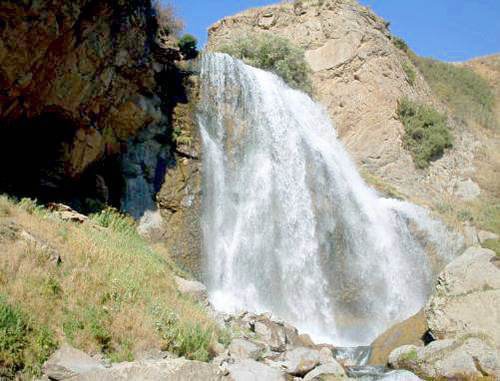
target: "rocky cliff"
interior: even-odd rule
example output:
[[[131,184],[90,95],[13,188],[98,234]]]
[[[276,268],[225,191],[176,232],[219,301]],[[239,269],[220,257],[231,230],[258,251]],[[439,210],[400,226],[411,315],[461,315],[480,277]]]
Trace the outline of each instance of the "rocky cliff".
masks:
[[[129,139],[149,125],[168,125],[168,97],[174,98],[173,61],[178,53],[156,41],[157,23],[150,0],[123,1],[119,0],[96,1],[88,0],[71,1],[53,0],[19,2],[8,0],[0,3],[0,157],[2,177],[2,190],[44,198],[59,198],[80,192],[85,186],[98,192],[105,202],[108,197],[120,198],[119,164],[111,160],[126,149]]]
[[[342,140],[359,165],[378,179],[393,186],[407,198],[432,207],[445,202],[460,202],[477,196],[476,182],[472,180],[478,170],[475,162],[485,152],[481,148],[490,138],[483,132],[455,121],[451,111],[449,120],[454,138],[454,148],[446,152],[442,158],[433,162],[429,169],[421,170],[416,168],[409,153],[403,146],[404,127],[397,118],[396,112],[398,101],[405,97],[423,103],[430,104],[445,112],[449,111],[434,94],[426,81],[407,54],[395,45],[395,40],[389,30],[389,24],[354,0],[332,0],[320,1],[311,0],[290,2],[249,10],[234,16],[224,18],[209,29],[209,49],[214,50],[244,34],[256,33],[277,35],[287,38],[305,50],[306,59],[311,68],[315,96],[327,109]],[[498,134],[493,138],[498,142]]]

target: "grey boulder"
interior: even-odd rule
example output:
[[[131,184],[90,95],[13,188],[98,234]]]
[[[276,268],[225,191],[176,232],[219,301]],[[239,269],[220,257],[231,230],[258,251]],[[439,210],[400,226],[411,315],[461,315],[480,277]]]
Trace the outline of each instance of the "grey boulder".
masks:
[[[493,251],[486,249],[473,247],[466,250],[463,254],[447,265],[439,276],[435,291],[425,309],[425,313],[429,328],[436,338],[443,339],[453,338],[468,333],[474,334],[479,332],[491,337],[496,343],[497,349],[500,349],[500,260]]]
[[[110,381],[155,381],[159,380],[168,381],[220,381],[228,379],[219,373],[218,368],[213,365],[197,361],[191,361],[181,358],[177,359],[149,360],[134,362],[127,362],[114,365],[112,367],[88,372],[78,375],[69,379],[72,381],[99,381],[103,380]]]
[[[229,380],[234,381],[286,381],[285,375],[280,370],[250,359],[247,359],[239,361],[229,364],[228,364],[226,368],[229,373]]]
[[[412,345],[406,345],[395,349],[389,356],[389,364],[392,368],[409,370],[422,377],[427,378],[468,379],[474,379],[486,376],[496,377],[500,376],[500,366],[497,352],[491,339],[481,336],[465,335],[454,340],[450,339],[434,341],[425,347],[419,347]]]
[[[66,344],[64,344],[43,364],[42,371],[49,379],[58,381],[67,379],[73,376],[90,371],[103,369],[106,368],[102,364],[85,353]]]
[[[316,367],[320,362],[321,358],[319,350],[312,349],[304,347],[299,347],[285,353],[283,365],[284,368],[287,373],[296,376],[302,377]]]

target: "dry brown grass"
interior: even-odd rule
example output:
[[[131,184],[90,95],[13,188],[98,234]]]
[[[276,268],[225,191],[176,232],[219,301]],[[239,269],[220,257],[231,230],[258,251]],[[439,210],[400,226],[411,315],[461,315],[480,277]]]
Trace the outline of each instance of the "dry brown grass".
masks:
[[[153,250],[138,235],[97,227],[91,222],[81,225],[77,225],[58,220],[47,212],[36,212],[32,214],[0,198],[0,206],[6,203],[10,211],[8,216],[0,217],[0,224],[14,223],[20,230],[24,230],[42,242],[48,244],[50,248],[18,241],[0,240],[0,293],[7,297],[8,302],[19,307],[39,324],[50,328],[59,342],[67,341],[89,353],[103,352],[115,361],[130,360],[136,352],[146,349],[161,348],[176,351],[178,342],[187,328],[195,327],[208,338],[200,344],[206,346],[217,339],[218,330],[203,308],[195,301],[180,296],[174,284],[173,275],[177,270],[164,249],[157,247]],[[48,255],[54,249],[63,259],[58,266]],[[179,353],[196,358],[201,354]],[[170,333],[165,330],[173,330],[175,334]],[[169,316],[169,321],[165,321],[165,316]]]

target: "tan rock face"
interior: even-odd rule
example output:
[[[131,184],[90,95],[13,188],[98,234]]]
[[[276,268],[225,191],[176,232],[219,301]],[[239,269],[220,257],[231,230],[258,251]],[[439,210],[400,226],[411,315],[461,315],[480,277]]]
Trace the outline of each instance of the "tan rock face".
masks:
[[[465,334],[481,333],[492,337],[498,349],[500,349],[500,267],[498,258],[492,250],[472,247],[448,265],[439,276],[435,292],[424,309],[430,329],[435,336],[441,339],[450,339]]]
[[[306,58],[313,72],[312,77],[315,97],[324,105],[335,124],[339,136],[357,163],[393,186],[404,195],[428,201],[434,197],[438,198],[446,192],[453,196],[457,179],[467,179],[474,170],[471,164],[477,144],[474,137],[467,132],[454,130],[459,135],[455,143],[456,150],[449,151],[426,171],[416,169],[409,154],[402,146],[403,127],[396,117],[397,100],[406,97],[442,108],[433,96],[429,87],[415,67],[416,80],[411,86],[402,65],[413,66],[407,56],[394,46],[386,23],[380,18],[354,0],[338,0],[314,1],[302,1],[299,10],[292,2],[250,10],[224,19],[210,27],[208,49],[214,50],[243,34],[254,33],[269,33],[287,38],[304,49]]]

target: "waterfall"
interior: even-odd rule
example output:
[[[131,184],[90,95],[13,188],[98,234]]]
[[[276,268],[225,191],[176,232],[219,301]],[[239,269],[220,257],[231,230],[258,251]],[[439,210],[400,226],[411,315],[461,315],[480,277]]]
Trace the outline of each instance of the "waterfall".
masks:
[[[393,323],[405,319],[423,307],[433,282],[432,266],[423,244],[422,233],[432,246],[435,256],[445,261],[455,252],[456,246],[439,223],[431,220],[424,209],[401,201],[384,199],[365,184],[338,138],[326,111],[305,94],[290,88],[275,75],[246,65],[227,55],[217,53],[204,55],[201,76],[202,83],[199,122],[203,143],[203,218],[204,254],[207,282],[212,302],[217,309],[229,312],[241,310],[267,311],[295,325],[317,340],[343,345],[368,344]]]

